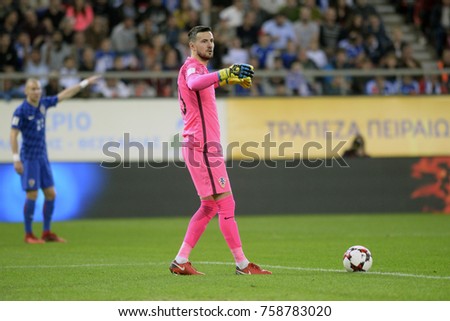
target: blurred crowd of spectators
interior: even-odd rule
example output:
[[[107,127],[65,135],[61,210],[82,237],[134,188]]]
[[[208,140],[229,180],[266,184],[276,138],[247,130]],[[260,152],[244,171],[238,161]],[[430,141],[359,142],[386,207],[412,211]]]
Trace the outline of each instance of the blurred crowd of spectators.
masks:
[[[408,24],[413,24],[420,29],[436,50],[436,55],[441,58],[442,58],[444,50],[450,48],[450,0],[391,0],[389,1],[395,5],[398,12],[404,15]]]
[[[177,71],[190,53],[187,44],[187,32],[195,25],[207,25],[213,28],[215,39],[215,55],[209,67],[214,70],[237,62],[253,64],[257,70],[286,70],[288,75],[281,77],[255,77],[251,91],[237,88],[221,88],[218,94],[253,95],[307,96],[312,95],[347,95],[436,94],[447,93],[450,87],[448,77],[441,76],[419,77],[365,77],[305,77],[304,70],[374,69],[421,68],[421,63],[414,58],[412,44],[405,42],[401,26],[387,32],[381,16],[368,0],[119,0],[1,0],[0,5],[0,71],[5,75],[11,72],[23,72],[31,75],[42,74],[41,82],[47,95],[55,94],[66,87],[79,82],[78,72],[99,73],[133,71]],[[450,0],[391,1],[410,23],[419,26],[436,47],[441,68],[450,68]],[[176,95],[176,80],[168,78],[152,79],[123,79],[106,77],[95,86],[79,94],[85,97],[171,97]],[[0,96],[7,99],[23,96],[23,80],[1,79]]]

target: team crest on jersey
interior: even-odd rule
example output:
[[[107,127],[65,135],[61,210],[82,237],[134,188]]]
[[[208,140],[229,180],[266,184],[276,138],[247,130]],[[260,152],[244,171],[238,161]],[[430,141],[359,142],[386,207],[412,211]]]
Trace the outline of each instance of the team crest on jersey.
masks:
[[[28,180],[28,184],[30,187],[34,187],[35,183],[35,180],[34,179],[30,179]]]
[[[218,180],[221,187],[224,188],[226,184],[226,179],[222,177],[221,176]]]
[[[45,107],[43,106],[41,106],[40,109],[41,114],[45,115]]]

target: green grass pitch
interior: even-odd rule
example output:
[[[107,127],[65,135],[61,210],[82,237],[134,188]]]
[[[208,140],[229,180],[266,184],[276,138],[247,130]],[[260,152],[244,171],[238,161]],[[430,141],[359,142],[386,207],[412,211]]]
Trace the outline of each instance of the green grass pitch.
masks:
[[[167,269],[182,241],[189,217],[171,218],[80,220],[53,223],[54,230],[69,241],[65,244],[42,244],[30,245],[23,242],[23,224],[0,223],[0,301],[39,300],[60,301],[138,301],[233,300],[320,301],[324,300],[343,301],[357,300],[406,301],[450,300],[450,216],[429,214],[381,214],[337,215],[299,215],[241,216],[237,218],[245,252],[249,259],[273,271],[271,276],[235,276],[232,257],[219,230],[216,217],[211,223],[190,258],[196,268],[207,275],[184,277],[171,275]],[[343,252],[352,245],[364,245],[371,250],[374,260],[372,268],[368,273],[346,273],[342,264]],[[41,224],[35,224],[34,230],[40,233]]]

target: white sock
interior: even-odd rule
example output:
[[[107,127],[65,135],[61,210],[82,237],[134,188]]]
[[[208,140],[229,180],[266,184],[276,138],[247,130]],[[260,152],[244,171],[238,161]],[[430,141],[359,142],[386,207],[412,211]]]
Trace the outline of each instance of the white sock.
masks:
[[[243,269],[247,267],[249,263],[248,259],[237,263],[238,268],[242,270]]]
[[[188,262],[188,259],[183,257],[177,256],[176,255],[175,261],[180,264],[183,264]]]

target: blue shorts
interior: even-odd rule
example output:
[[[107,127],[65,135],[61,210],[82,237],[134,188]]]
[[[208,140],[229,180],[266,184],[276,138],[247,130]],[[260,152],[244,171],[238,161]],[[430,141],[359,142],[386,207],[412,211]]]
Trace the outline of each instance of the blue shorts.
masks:
[[[47,158],[44,158],[36,160],[23,160],[23,166],[24,170],[21,176],[22,188],[26,191],[44,189],[54,186],[54,182],[50,164]]]

